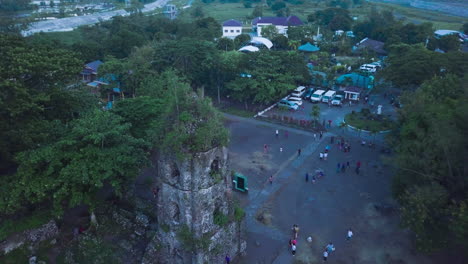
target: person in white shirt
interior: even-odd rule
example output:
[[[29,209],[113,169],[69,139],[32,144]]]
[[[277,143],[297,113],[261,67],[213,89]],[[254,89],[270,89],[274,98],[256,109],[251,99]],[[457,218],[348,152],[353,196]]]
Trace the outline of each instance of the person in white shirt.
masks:
[[[328,251],[325,250],[323,253],[323,261],[327,261],[328,255]]]
[[[295,256],[296,250],[296,245],[292,244],[291,251],[292,249],[292,255]]]
[[[350,227],[347,232],[347,240],[350,240],[352,238],[353,234],[352,230],[351,229]]]

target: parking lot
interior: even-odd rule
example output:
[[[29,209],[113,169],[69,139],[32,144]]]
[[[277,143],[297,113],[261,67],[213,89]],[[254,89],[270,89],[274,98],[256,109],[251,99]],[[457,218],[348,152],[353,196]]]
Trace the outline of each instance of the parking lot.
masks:
[[[369,100],[366,105],[362,99],[360,103],[352,103],[351,105],[346,101],[340,106],[331,106],[326,103],[313,103],[309,100],[303,99],[302,104],[297,110],[287,110],[277,107],[272,108],[261,116],[270,117],[274,115],[291,117],[297,120],[311,120],[312,118],[311,114],[313,105],[318,105],[320,109],[320,115],[319,120],[320,124],[328,125],[328,121],[331,120],[331,127],[327,127],[327,130],[338,132],[340,131],[339,125],[343,122],[345,116],[353,111],[359,112],[364,108],[368,108],[375,113],[378,105],[382,105],[382,115],[389,115],[393,118],[396,118],[396,108],[390,104],[390,99],[381,94],[369,95]],[[366,133],[362,133],[362,137],[366,137]],[[346,129],[350,133],[354,131]]]

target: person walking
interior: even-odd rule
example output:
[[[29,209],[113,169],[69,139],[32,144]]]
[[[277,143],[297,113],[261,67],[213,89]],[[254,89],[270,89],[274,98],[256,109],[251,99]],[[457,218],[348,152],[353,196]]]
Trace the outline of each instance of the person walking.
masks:
[[[314,185],[316,181],[316,177],[314,174],[312,177],[312,182]]]
[[[324,159],[326,162],[328,155],[328,154],[326,151],[324,154]]]
[[[359,161],[357,161],[356,166],[356,174],[359,174],[361,165],[361,162]]]
[[[269,178],[269,183],[272,184],[273,180],[273,176],[271,175]]]
[[[322,159],[323,161],[324,155],[324,153],[322,152],[320,152],[319,156],[321,161]]]
[[[345,163],[347,164],[347,168],[350,168],[350,162],[348,161]]]
[[[323,135],[323,131],[320,131],[320,139],[322,139]]]
[[[293,244],[291,248],[292,255],[295,256],[296,252],[296,245]]]
[[[305,177],[305,181],[308,182],[309,180],[309,176],[308,172],[306,172]]]
[[[328,127],[331,128],[332,120],[328,120]]]
[[[267,144],[264,144],[264,153],[266,154],[268,150],[268,148]]]
[[[298,156],[302,155],[301,154],[301,149],[299,148],[297,152],[298,152]]]
[[[230,264],[231,259],[229,255],[227,254],[225,257],[226,264]]]
[[[341,168],[341,164],[339,163],[337,164],[336,173],[339,173]]]
[[[347,239],[348,241],[351,240],[351,239],[353,235],[353,232],[350,227],[347,232]]]
[[[317,137],[316,133],[314,133],[314,141],[316,141]]]
[[[330,242],[326,247],[326,251],[329,253],[333,252],[334,250],[335,252],[335,248],[332,242]]]
[[[275,132],[276,138],[280,137],[279,136],[279,131],[277,128]]]
[[[346,167],[345,168],[345,163],[342,163],[341,170],[342,173],[345,173]]]
[[[328,257],[328,252],[325,250],[323,253],[323,261],[326,262]]]

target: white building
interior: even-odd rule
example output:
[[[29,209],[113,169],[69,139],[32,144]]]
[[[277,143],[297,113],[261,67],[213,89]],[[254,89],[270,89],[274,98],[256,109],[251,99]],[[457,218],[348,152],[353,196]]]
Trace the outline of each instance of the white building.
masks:
[[[252,20],[253,29],[257,34],[260,38],[262,35],[261,36],[262,27],[273,25],[275,26],[279,34],[281,34],[287,36],[287,33],[288,27],[293,26],[299,26],[303,25],[303,22],[296,16],[290,16],[286,17],[259,17]]]
[[[222,36],[225,37],[230,38],[234,38],[239,35],[242,34],[242,23],[239,21],[232,19],[231,20],[225,21],[222,26],[223,34]]]

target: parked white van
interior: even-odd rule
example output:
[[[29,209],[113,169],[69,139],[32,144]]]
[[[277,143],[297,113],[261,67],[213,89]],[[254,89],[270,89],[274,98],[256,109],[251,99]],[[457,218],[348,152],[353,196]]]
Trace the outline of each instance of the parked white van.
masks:
[[[336,94],[336,91],[330,90],[328,91],[324,94],[322,98],[322,102],[327,103],[331,102],[331,101]]]
[[[298,98],[302,97],[302,96],[305,92],[306,91],[306,87],[302,86],[297,87],[292,93],[291,96],[296,97],[300,97]]]
[[[362,71],[374,73],[378,70],[379,66],[374,64],[363,64],[365,65],[361,65],[359,69]]]
[[[317,103],[321,101],[322,99],[322,97],[325,92],[324,90],[317,90],[312,94],[311,98],[311,102],[313,103]]]

